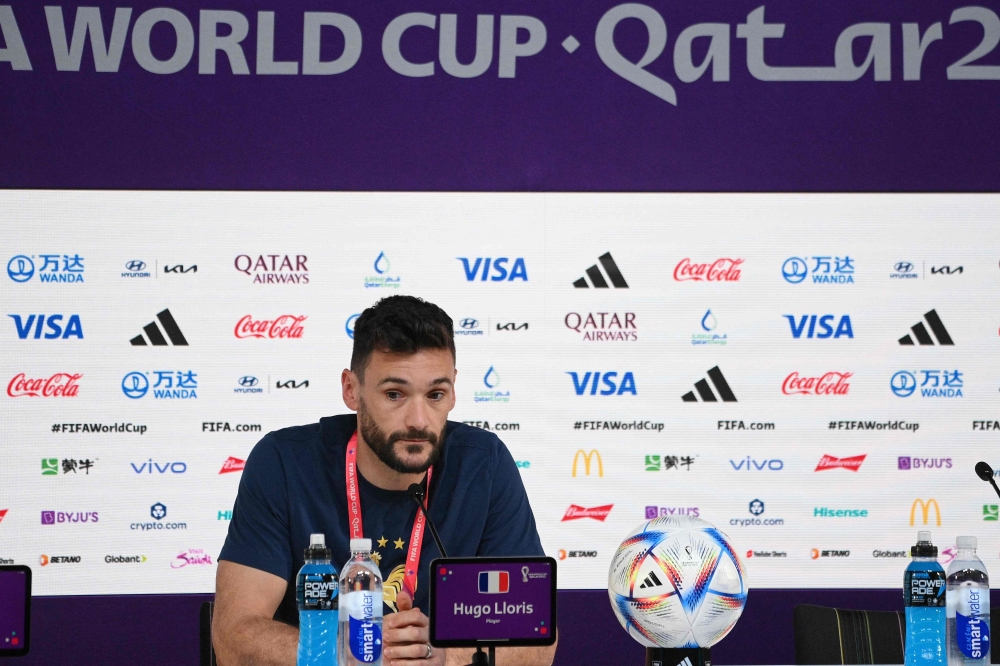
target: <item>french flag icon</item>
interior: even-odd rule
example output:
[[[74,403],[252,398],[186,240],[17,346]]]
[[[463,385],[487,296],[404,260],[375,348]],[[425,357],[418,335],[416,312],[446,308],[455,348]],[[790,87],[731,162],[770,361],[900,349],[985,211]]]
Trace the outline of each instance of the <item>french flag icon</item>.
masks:
[[[500,594],[509,592],[509,573],[505,571],[483,571],[479,573],[479,592],[485,594]]]

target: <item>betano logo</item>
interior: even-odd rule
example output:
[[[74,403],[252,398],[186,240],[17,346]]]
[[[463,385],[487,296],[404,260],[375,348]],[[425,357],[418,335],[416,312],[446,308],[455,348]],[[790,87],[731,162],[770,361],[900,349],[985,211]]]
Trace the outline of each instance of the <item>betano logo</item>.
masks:
[[[922,499],[916,499],[911,506],[909,525],[915,526],[916,512],[919,505],[921,511],[922,525],[929,525],[930,508],[933,508],[936,520],[936,526],[941,526],[941,514],[938,502],[933,498],[926,501]]]
[[[572,467],[572,477],[577,477],[578,471],[578,461],[583,460],[584,473],[587,477],[591,475],[591,470],[592,460],[596,458],[597,465],[596,466],[597,474],[600,478],[604,476],[602,459],[600,454],[595,448],[586,453],[583,449],[579,449],[574,455]]]

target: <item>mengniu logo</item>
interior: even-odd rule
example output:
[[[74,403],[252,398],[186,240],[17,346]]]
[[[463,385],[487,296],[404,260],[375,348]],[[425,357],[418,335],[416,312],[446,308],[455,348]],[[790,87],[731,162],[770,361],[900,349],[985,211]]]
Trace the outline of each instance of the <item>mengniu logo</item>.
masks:
[[[146,270],[147,266],[146,262],[139,260],[130,260],[125,263],[125,270],[121,274],[121,278],[148,278],[152,277],[153,273]]]
[[[617,289],[624,288],[630,288],[609,251],[598,258],[598,259],[613,287]],[[596,264],[586,269],[586,277],[582,277],[573,282],[574,288],[590,288],[587,277],[594,288],[604,289],[609,288],[609,284],[600,268]]]
[[[364,288],[400,289],[401,284],[401,277],[390,275],[390,263],[388,258],[384,252],[380,252],[373,264],[375,275],[364,277]]]
[[[130,372],[124,376],[121,385],[122,390],[126,397],[133,399],[140,399],[146,396],[152,387],[154,399],[196,399],[198,386],[197,374],[190,370],[186,371],[168,371],[158,370],[150,372]],[[155,375],[155,383],[151,384],[150,375]]]
[[[791,372],[782,383],[782,393],[786,395],[834,395],[839,396],[848,394],[850,386],[848,380],[855,374],[851,372],[828,372],[820,376],[802,377],[796,372]]]
[[[230,456],[223,464],[222,468],[220,469],[219,474],[233,473],[243,471],[245,464],[245,460]]]
[[[673,272],[674,281],[734,282],[739,281],[741,274],[741,266],[745,259],[721,258],[709,263],[693,263],[689,258],[685,258],[676,265]]]
[[[262,339],[301,339],[304,332],[303,322],[307,319],[307,316],[286,314],[271,320],[256,320],[250,315],[243,316],[237,323],[234,330],[235,337],[239,339],[253,338]]]
[[[613,504],[605,505],[591,508],[587,508],[574,504],[569,507],[561,520],[563,522],[588,518],[596,520],[603,523],[613,508]]]
[[[577,477],[578,469],[578,464],[582,459],[584,473],[587,477],[591,475],[592,467],[592,462],[596,462],[594,469],[599,477],[604,477],[603,462],[600,453],[595,448],[586,453],[583,449],[579,449],[574,455],[572,466],[572,477]]]
[[[309,283],[309,270],[307,266],[308,257],[304,255],[288,255],[277,254],[259,255],[255,258],[249,255],[241,254],[234,259],[234,266],[236,270],[252,278],[252,284],[293,284],[304,285]]]
[[[840,458],[828,455],[823,455],[814,471],[816,472],[833,469],[843,469],[854,472],[857,472],[868,454],[862,454],[850,457]]]
[[[637,328],[635,320],[636,316],[635,312],[589,312],[584,315],[576,312],[570,312],[563,318],[566,328],[573,330],[582,335],[581,339],[585,341],[606,342],[637,342]]]
[[[80,512],[65,512],[59,511],[43,510],[41,513],[41,525],[51,525],[69,523],[98,523],[98,511]]]
[[[854,260],[848,256],[841,257],[835,256],[814,256],[810,257],[791,257],[785,260],[782,266],[782,277],[791,284],[798,284],[804,282],[811,275],[813,284],[853,284],[855,271]],[[809,265],[811,260],[813,264],[811,271]]]
[[[129,340],[132,346],[187,346],[188,343],[169,309],[165,309],[156,315],[157,321],[151,322],[143,327],[143,334],[138,335]],[[169,344],[164,335],[164,331],[169,339]]]
[[[345,325],[345,331],[347,335],[350,339],[354,339],[354,330],[356,321],[360,317],[360,313],[356,314],[353,314],[346,320]]]
[[[934,370],[910,371],[902,370],[895,373],[890,380],[890,388],[896,396],[904,398],[913,395],[919,386],[921,397],[958,398],[963,397],[964,380],[963,375],[959,370],[950,371],[946,370]],[[922,374],[923,380],[918,383],[917,376]]]
[[[7,391],[9,397],[77,397],[79,386],[78,382],[82,377],[82,373],[56,373],[47,378],[29,378],[23,373],[19,373],[12,378],[8,384]]]
[[[589,371],[584,373],[566,372],[571,377],[576,395],[581,396],[586,394],[589,385],[589,395],[598,395],[605,396],[630,394],[636,397],[637,393],[635,380],[632,371],[624,372],[619,382],[618,372]]]
[[[14,320],[16,331],[19,339],[24,340],[30,337],[34,339],[68,339],[72,337],[83,340],[84,336],[79,315],[75,314],[69,315],[64,324],[64,315],[60,314],[49,315],[41,314],[33,314],[24,316],[12,314],[8,316]],[[43,325],[47,328],[43,336]]]
[[[983,521],[996,522],[1000,519],[1000,505],[983,505]]]
[[[706,372],[709,378],[723,402],[737,402],[737,399],[730,387],[726,379],[717,365]],[[702,402],[718,402],[718,399],[705,379],[701,379],[694,384],[696,390]],[[682,402],[700,402],[693,391],[689,391],[682,396]]]
[[[246,375],[241,377],[237,381],[237,385],[234,389],[234,393],[241,394],[262,394],[264,389],[259,386],[259,380],[254,376]]]
[[[903,346],[914,346],[914,337],[920,346],[934,346],[935,344],[945,346],[953,346],[954,343],[949,333],[935,309],[932,309],[924,314],[924,319],[934,334],[937,342],[933,339],[925,326],[923,321],[919,322],[911,327],[913,338],[909,333],[898,340],[899,344]]]
[[[939,505],[936,499],[931,499],[927,500],[919,499],[914,500],[911,506],[909,521],[911,527],[916,525],[917,511],[919,507],[920,512],[921,524],[926,525],[931,524],[929,518],[931,509],[933,509],[936,521],[936,526],[941,526],[941,514]]]
[[[468,282],[479,281],[484,282],[488,281],[496,282],[520,280],[524,282],[528,281],[525,260],[521,258],[515,258],[509,268],[510,259],[506,257],[490,258],[477,257],[473,258],[460,257],[456,259],[462,262],[465,276]]]
[[[849,315],[841,315],[835,329],[833,323],[837,316],[832,314],[822,315],[802,315],[798,318],[793,315],[781,315],[788,320],[793,338],[798,339],[802,338],[804,333],[807,339],[824,339],[845,337],[853,339],[854,337],[851,322]]]
[[[483,383],[487,390],[482,390],[474,392],[474,402],[478,403],[485,402],[506,403],[510,402],[510,391],[503,391],[497,390],[500,384],[500,377],[494,366],[490,366],[483,378]]]
[[[7,266],[7,273],[11,280],[18,283],[23,283],[27,282],[37,275],[39,281],[49,283],[84,283],[84,258],[76,254],[71,256],[67,254],[40,254],[38,255],[16,255],[9,260]]]
[[[176,264],[174,265],[164,264],[164,273],[177,275],[178,274],[197,273],[198,269],[198,265],[192,265],[186,266],[182,264]]]

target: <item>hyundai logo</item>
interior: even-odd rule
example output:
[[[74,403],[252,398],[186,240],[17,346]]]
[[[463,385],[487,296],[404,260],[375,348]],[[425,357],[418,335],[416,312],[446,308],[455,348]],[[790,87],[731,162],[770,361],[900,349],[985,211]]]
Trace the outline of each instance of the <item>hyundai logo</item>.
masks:
[[[784,262],[782,268],[782,275],[787,282],[795,284],[801,283],[807,277],[807,265],[806,260],[798,257],[791,257]]]
[[[130,372],[123,378],[121,386],[123,392],[128,398],[135,399],[139,399],[146,395],[149,388],[149,380],[143,373],[137,372]]]
[[[10,259],[7,266],[7,271],[10,278],[14,281],[20,283],[26,282],[34,275],[35,269],[32,259],[24,255],[17,255]]]
[[[131,272],[138,272],[143,270],[146,266],[145,262],[137,260],[133,260],[126,263],[126,269]]]
[[[479,324],[478,320],[471,318],[465,318],[459,322],[460,327],[467,330],[472,329],[478,328]]]
[[[914,393],[917,385],[916,379],[913,373],[906,371],[899,371],[892,376],[890,383],[893,393],[899,397],[908,397]]]
[[[251,376],[242,376],[238,381],[239,385],[243,387],[255,387],[258,383],[258,378]]]
[[[912,271],[914,267],[912,263],[908,262],[899,262],[894,265],[894,270],[899,273],[908,273]]]
[[[352,314],[347,320],[345,324],[345,329],[347,334],[349,338],[354,339],[354,329],[356,321],[360,315],[358,314]]]

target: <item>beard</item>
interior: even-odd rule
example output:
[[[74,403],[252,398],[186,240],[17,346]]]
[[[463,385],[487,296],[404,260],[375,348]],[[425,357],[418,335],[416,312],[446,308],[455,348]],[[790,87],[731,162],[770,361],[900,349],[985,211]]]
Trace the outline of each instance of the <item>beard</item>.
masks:
[[[359,429],[364,440],[370,448],[383,463],[391,469],[402,474],[414,474],[424,472],[439,460],[443,446],[446,426],[438,433],[414,429],[397,431],[387,435],[367,412],[362,401],[358,410]],[[433,448],[424,463],[410,464],[401,459],[395,449],[395,443],[402,440],[423,440],[429,442]],[[405,447],[407,453],[419,454],[424,447],[418,445],[410,444]]]

